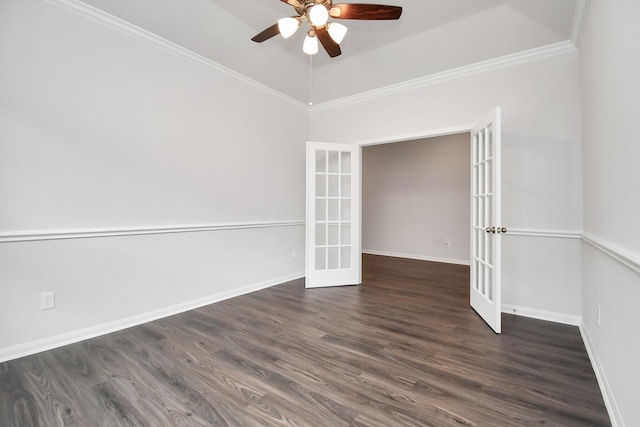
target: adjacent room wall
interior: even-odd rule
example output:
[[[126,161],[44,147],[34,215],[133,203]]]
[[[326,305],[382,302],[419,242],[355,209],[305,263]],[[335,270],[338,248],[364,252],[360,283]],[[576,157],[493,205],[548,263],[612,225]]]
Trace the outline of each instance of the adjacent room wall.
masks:
[[[572,51],[506,67],[500,67],[422,86],[411,85],[405,90],[390,91],[373,96],[362,96],[314,106],[311,110],[310,133],[311,140],[348,143],[406,139],[407,135],[426,135],[435,130],[471,125],[485,118],[497,106],[501,106],[503,113],[503,225],[512,231],[503,237],[503,303],[508,307],[533,316],[578,324],[581,313],[581,295],[580,232],[582,225],[580,90],[578,52]]]
[[[584,161],[584,229],[586,240],[583,250],[583,275],[584,279],[583,310],[585,340],[595,362],[595,367],[605,388],[605,398],[616,426],[640,426],[640,365],[637,358],[640,353],[639,329],[640,325],[640,219],[640,145],[636,136],[640,107],[640,31],[640,3],[634,0],[622,0],[617,2],[592,1],[580,48],[582,77]]]
[[[469,265],[470,230],[470,134],[465,133],[454,135],[363,147],[362,160],[363,248],[364,252]]]
[[[0,5],[0,183],[0,287],[0,361],[191,307],[302,275],[304,268],[304,161],[308,114],[305,106],[151,44],[140,41],[40,0],[5,0]],[[56,309],[40,311],[40,293],[55,291]]]

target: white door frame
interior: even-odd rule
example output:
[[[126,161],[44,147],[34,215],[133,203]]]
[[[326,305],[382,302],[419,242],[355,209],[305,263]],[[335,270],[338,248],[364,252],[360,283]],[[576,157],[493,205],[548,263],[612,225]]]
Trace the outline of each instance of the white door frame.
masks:
[[[400,142],[423,139],[459,134],[466,133],[470,133],[476,127],[477,123],[473,123],[454,127],[436,129],[407,134],[398,135],[375,139],[356,141],[354,144],[360,147],[362,151],[362,147],[386,144]],[[362,215],[363,209],[361,209],[360,215]],[[362,200],[360,200],[360,204],[362,207]],[[362,153],[360,153],[360,157],[362,158]],[[362,218],[360,218],[361,224],[362,222]]]
[[[400,142],[438,137],[466,133],[470,133],[476,125],[476,123],[453,127],[429,130],[413,133],[387,137],[383,138],[358,141],[353,144],[357,145],[361,147],[377,145]]]

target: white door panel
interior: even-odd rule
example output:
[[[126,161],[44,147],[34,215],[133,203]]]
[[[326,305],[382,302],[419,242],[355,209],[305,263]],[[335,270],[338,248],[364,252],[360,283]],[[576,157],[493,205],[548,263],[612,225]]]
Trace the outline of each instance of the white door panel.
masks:
[[[306,230],[306,288],[361,284],[361,192],[360,183],[361,173],[360,146],[330,143],[307,142],[307,207]]]
[[[501,236],[506,230],[501,223],[501,110],[497,107],[492,117],[476,126],[471,133],[471,150],[472,154],[471,169],[472,218],[471,237],[471,268],[470,301],[473,308],[497,334],[501,332]]]

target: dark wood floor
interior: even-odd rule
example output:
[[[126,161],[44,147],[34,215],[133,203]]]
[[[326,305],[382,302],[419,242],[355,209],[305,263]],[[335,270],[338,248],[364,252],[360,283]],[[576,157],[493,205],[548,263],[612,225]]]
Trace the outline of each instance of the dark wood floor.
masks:
[[[295,281],[137,327],[32,356],[0,364],[0,426],[76,426],[422,426],[606,426],[610,423],[578,328],[504,314],[502,336],[495,335],[468,306],[468,267],[365,255],[363,286],[306,290],[302,280]]]

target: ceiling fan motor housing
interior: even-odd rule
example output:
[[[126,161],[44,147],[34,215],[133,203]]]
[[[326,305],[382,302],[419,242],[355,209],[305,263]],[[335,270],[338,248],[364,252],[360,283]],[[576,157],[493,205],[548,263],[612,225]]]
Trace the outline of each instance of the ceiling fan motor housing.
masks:
[[[301,7],[294,6],[297,13],[301,16],[306,15],[308,16],[309,9],[316,5],[323,5],[328,11],[332,5],[332,0],[307,0],[301,3]]]

